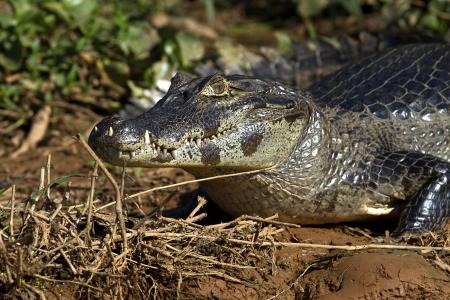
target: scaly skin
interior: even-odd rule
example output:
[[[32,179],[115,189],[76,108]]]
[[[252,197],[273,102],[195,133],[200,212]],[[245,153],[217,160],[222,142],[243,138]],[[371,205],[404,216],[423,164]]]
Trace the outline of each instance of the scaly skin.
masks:
[[[311,87],[307,93],[290,88],[279,83],[245,76],[214,76],[192,79],[180,73],[174,78],[169,92],[158,104],[137,118],[126,120],[108,118],[97,124],[89,139],[89,143],[104,160],[117,165],[152,167],[180,167],[200,177],[275,166],[259,173],[210,181],[202,186],[219,206],[232,215],[248,214],[266,216],[278,213],[282,220],[306,224],[318,224],[370,219],[381,215],[401,215],[399,227],[396,232],[433,230],[446,225],[450,212],[450,45],[429,44],[400,47],[369,58],[325,78]]]

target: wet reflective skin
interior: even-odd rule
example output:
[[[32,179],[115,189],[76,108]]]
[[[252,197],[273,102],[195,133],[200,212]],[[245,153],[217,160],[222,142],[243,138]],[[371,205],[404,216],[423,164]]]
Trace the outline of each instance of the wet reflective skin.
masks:
[[[119,165],[151,167],[180,167],[200,177],[275,166],[271,169],[258,173],[206,182],[203,187],[211,199],[227,212],[233,215],[247,214],[265,216],[278,213],[282,220],[306,224],[319,224],[373,219],[385,214],[400,218],[395,234],[439,229],[446,224],[450,215],[450,45],[427,44],[406,46],[389,50],[347,67],[321,80],[306,91],[300,91],[276,82],[240,75],[193,78],[182,73],[176,75],[166,96],[147,112],[133,119],[108,118],[98,123],[90,135],[89,143],[102,158],[111,163]]]

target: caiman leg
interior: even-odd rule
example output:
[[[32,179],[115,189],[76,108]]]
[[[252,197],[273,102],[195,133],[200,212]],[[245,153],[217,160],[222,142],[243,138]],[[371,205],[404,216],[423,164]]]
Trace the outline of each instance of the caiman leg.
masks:
[[[433,231],[444,227],[447,223],[450,217],[450,169],[448,165],[443,167],[442,173],[425,186],[410,204],[407,205],[401,217],[397,229],[392,233],[395,235],[400,235],[404,232],[410,232]]]
[[[384,193],[399,197],[401,194],[405,199],[410,201],[401,214],[398,226],[391,235],[395,237],[407,232],[417,233],[439,229],[444,227],[450,218],[450,163],[434,156],[415,152],[408,152],[394,152],[377,158],[371,166],[370,181],[378,186],[376,188]]]

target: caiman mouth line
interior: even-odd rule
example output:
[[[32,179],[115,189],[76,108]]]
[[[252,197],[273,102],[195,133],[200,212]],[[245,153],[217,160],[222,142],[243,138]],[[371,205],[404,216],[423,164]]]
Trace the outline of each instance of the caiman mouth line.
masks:
[[[113,147],[118,153],[118,159],[131,159],[140,154],[146,150],[150,149],[156,152],[155,156],[161,155],[165,156],[170,155],[173,159],[177,159],[176,150],[177,150],[185,145],[192,148],[199,148],[203,145],[216,140],[226,134],[227,134],[235,129],[232,125],[225,128],[212,135],[202,137],[198,136],[192,136],[184,139],[180,141],[178,146],[172,146],[164,145],[155,140],[152,141],[148,130],[146,130],[144,136],[143,143],[139,144],[135,150],[125,150]],[[110,133],[113,130],[109,130]]]

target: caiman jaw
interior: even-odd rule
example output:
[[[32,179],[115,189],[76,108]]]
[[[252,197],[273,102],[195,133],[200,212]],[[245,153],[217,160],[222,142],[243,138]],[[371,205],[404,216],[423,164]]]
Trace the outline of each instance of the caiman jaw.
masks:
[[[217,130],[216,134],[206,136],[202,134],[195,133],[187,134],[179,141],[169,141],[162,139],[155,138],[153,134],[148,129],[142,130],[137,127],[134,131],[132,126],[128,126],[128,121],[114,117],[105,119],[96,125],[92,131],[89,138],[89,144],[101,158],[113,164],[118,165],[152,167],[170,166],[177,167],[196,166],[195,161],[201,161],[204,154],[207,149],[224,142],[223,137],[231,134],[236,130],[228,126]]]

